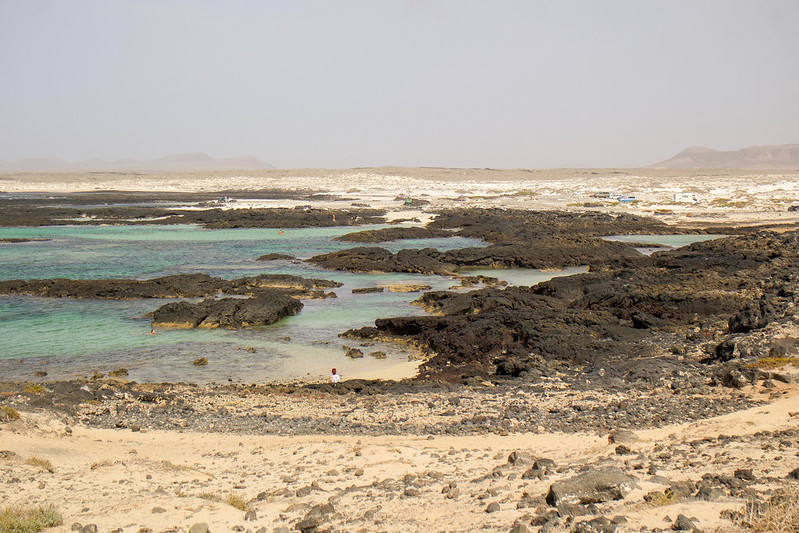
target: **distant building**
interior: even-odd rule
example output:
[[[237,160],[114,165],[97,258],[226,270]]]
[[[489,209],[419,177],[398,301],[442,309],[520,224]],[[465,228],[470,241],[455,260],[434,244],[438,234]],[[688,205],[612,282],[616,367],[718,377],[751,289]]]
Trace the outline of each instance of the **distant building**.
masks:
[[[695,204],[699,202],[695,193],[675,193],[673,197],[673,202]]]

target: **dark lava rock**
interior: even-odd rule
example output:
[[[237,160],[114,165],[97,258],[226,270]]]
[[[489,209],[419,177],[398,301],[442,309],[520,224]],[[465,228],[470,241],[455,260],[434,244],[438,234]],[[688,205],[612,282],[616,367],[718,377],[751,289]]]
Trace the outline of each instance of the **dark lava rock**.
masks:
[[[330,518],[328,517],[335,512],[333,505],[329,503],[323,504],[314,505],[299,522],[294,525],[295,529],[305,533],[310,532],[315,530]]]
[[[327,280],[307,279],[297,276],[282,274],[268,274],[231,280],[226,280],[204,274],[180,274],[145,280],[121,279],[89,280],[54,279],[38,280],[16,280],[0,281],[0,294],[23,294],[46,297],[94,299],[181,298],[197,298],[210,296],[219,293],[249,295],[255,294],[266,288],[280,288],[294,291],[301,296],[312,289],[324,289],[342,286],[340,283]]]
[[[323,268],[360,272],[404,272],[424,274],[449,275],[455,274],[457,267],[443,260],[443,253],[431,248],[419,250],[413,249],[402,249],[395,254],[386,249],[377,247],[360,247],[314,256],[307,261]]]
[[[522,465],[531,464],[535,462],[535,458],[530,452],[524,451],[514,451],[509,454],[507,461],[510,464],[515,466]]]
[[[367,243],[378,243],[398,240],[403,239],[425,239],[445,237],[449,237],[454,234],[450,231],[411,226],[413,227],[397,227],[385,228],[377,230],[368,230],[351,233],[340,236],[333,239],[335,241],[344,242]]]
[[[606,467],[600,469],[590,470],[568,479],[556,482],[551,485],[546,498],[547,503],[553,506],[557,506],[563,503],[574,503],[587,504],[622,499],[637,485],[637,479],[626,474],[616,467]]]
[[[384,292],[384,287],[363,287],[361,288],[353,288],[351,292],[354,294],[375,293],[380,293]]]
[[[270,253],[258,257],[256,260],[259,261],[285,260],[291,260],[296,259],[294,256],[285,254],[275,253]]]
[[[671,528],[676,531],[692,531],[697,528],[692,520],[683,514],[679,514],[677,518]]]
[[[612,522],[605,517],[601,516],[594,519],[577,523],[572,530],[573,533],[616,533],[618,530],[618,525]]]
[[[763,328],[770,322],[776,318],[776,311],[772,304],[762,298],[757,302],[752,302],[748,304],[741,310],[729,319],[729,329],[730,333],[746,333],[750,331]]]
[[[229,298],[217,299],[206,299],[199,303],[179,302],[165,304],[152,313],[153,325],[170,327],[191,328],[214,328],[221,327],[230,329],[251,326],[272,324],[286,316],[298,313],[304,307],[301,302],[279,291],[273,290],[260,292],[257,296],[246,299]]]

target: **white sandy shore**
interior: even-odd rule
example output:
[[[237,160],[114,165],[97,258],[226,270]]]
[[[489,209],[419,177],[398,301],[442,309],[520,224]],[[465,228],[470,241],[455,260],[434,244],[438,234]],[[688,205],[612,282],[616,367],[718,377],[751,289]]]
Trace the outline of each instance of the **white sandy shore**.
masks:
[[[787,212],[788,207],[799,204],[799,170],[760,171],[732,170],[590,169],[514,170],[380,167],[376,168],[329,170],[319,169],[158,174],[140,173],[116,173],[50,174],[46,173],[0,174],[0,190],[9,193],[45,192],[54,194],[100,190],[186,192],[240,191],[231,206],[243,208],[252,206],[275,207],[307,204],[308,200],[248,200],[242,191],[270,189],[328,191],[342,196],[338,199],[315,202],[320,207],[349,207],[354,202],[392,210],[391,218],[409,218],[397,196],[402,194],[430,202],[422,211],[426,213],[440,207],[504,207],[526,209],[587,209],[596,209],[656,216],[667,223],[718,224],[737,224],[774,222],[799,223],[799,212]],[[634,196],[637,201],[630,203],[591,198],[597,192]],[[674,201],[676,193],[693,193],[699,201],[695,204]]]

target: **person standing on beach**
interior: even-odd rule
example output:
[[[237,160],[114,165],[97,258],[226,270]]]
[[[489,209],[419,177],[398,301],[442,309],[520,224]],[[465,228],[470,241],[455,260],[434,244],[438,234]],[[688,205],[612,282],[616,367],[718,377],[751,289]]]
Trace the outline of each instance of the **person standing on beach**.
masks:
[[[340,381],[340,377],[337,373],[337,369],[336,368],[332,368],[330,377],[329,378],[329,382],[332,383],[337,383]]]

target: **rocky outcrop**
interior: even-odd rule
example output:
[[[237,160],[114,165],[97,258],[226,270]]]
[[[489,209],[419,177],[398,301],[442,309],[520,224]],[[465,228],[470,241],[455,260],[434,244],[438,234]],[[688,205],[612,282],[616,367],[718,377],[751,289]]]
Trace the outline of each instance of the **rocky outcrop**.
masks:
[[[307,261],[322,268],[360,272],[404,272],[424,274],[447,275],[454,275],[457,267],[443,259],[443,253],[431,248],[419,250],[411,249],[406,249],[393,253],[383,248],[375,247],[361,247],[331,253],[318,255],[311,258]]]
[[[539,376],[547,372],[545,361],[563,361],[584,366],[587,372],[615,373],[619,379],[629,379],[627,374],[617,372],[641,356],[661,356],[668,345],[684,354],[688,350],[709,354],[711,359],[729,360],[734,354],[757,356],[757,350],[733,351],[742,341],[732,336],[724,343],[724,336],[743,329],[760,328],[793,312],[793,300],[799,289],[799,232],[764,232],[699,243],[680,249],[632,259],[619,258],[586,274],[557,278],[533,287],[490,288],[464,293],[433,291],[425,293],[417,302],[437,316],[387,318],[376,320],[375,327],[351,331],[346,335],[369,338],[388,335],[414,341],[434,355],[420,367],[422,376],[461,380],[473,375]],[[628,374],[639,377],[651,371],[660,379],[685,370],[658,364]]]
[[[291,260],[296,259],[294,256],[286,254],[274,253],[269,253],[256,258],[257,261],[262,261],[285,260]]]
[[[364,243],[379,243],[405,239],[427,239],[434,238],[449,237],[453,235],[452,231],[432,229],[425,227],[393,227],[376,230],[368,230],[346,234],[335,238],[335,241],[343,242]]]
[[[340,226],[357,226],[363,224],[385,223],[385,210],[360,208],[331,210],[315,208],[309,205],[292,208],[281,208],[223,209],[214,205],[207,209],[188,210],[159,206],[160,202],[169,201],[180,203],[192,202],[206,205],[219,199],[219,193],[125,193],[121,192],[107,193],[84,193],[47,198],[0,200],[0,226],[39,226],[64,224],[67,219],[70,224],[96,225],[101,224],[197,224],[207,228],[298,228]],[[247,198],[286,198],[316,200],[320,196],[302,190],[298,191],[247,191]],[[154,206],[142,206],[141,202],[153,202]]]
[[[286,316],[298,313],[304,307],[301,302],[275,290],[261,292],[255,297],[245,299],[237,298],[207,299],[197,303],[182,301],[165,304],[152,313],[153,326],[183,328],[238,328],[273,324]]]
[[[220,293],[234,295],[253,295],[265,288],[279,288],[290,292],[296,296],[318,296],[315,292],[341,286],[340,283],[327,280],[310,279],[284,274],[267,274],[230,280],[210,276],[206,274],[180,274],[145,280],[121,279],[89,280],[55,279],[39,280],[18,280],[0,281],[0,294],[21,294],[45,297],[90,299],[186,298],[200,298]]]

